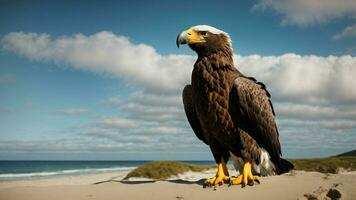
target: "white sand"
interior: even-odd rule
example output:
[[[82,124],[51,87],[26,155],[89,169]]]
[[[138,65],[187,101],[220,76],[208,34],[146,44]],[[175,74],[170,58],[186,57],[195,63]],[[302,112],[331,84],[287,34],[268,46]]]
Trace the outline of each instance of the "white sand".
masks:
[[[114,200],[128,199],[137,200],[163,200],[202,199],[206,200],[215,199],[258,199],[282,199],[286,200],[291,199],[307,199],[307,197],[315,197],[323,200],[330,189],[334,189],[340,192],[343,199],[356,199],[356,172],[337,174],[327,174],[312,172],[295,171],[281,176],[273,176],[261,178],[261,184],[257,184],[243,188],[239,186],[231,186],[225,185],[215,188],[203,188],[202,184],[205,178],[215,175],[215,170],[210,170],[203,173],[198,173],[190,172],[180,175],[176,178],[164,181],[155,181],[139,179],[121,182],[126,173],[122,172],[104,173],[88,175],[61,177],[47,179],[18,181],[12,181],[0,182],[0,199],[9,200],[15,199],[28,200],[67,200],[72,199],[79,200],[83,199]]]

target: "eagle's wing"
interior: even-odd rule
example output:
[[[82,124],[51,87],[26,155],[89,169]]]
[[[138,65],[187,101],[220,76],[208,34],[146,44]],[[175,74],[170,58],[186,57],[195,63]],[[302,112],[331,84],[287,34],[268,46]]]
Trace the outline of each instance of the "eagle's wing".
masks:
[[[208,144],[205,138],[201,125],[196,113],[193,102],[192,97],[192,90],[190,85],[186,85],[183,91],[183,102],[186,115],[190,125],[192,128],[197,137],[201,140],[206,144]]]
[[[242,121],[238,122],[238,124],[245,132],[249,133],[252,138],[257,142],[259,146],[265,149],[270,155],[272,159],[278,162],[281,155],[281,148],[279,140],[279,135],[277,127],[275,121],[275,115],[272,104],[270,100],[270,94],[266,89],[264,84],[256,81],[254,78],[239,77],[235,79],[233,87],[232,92],[235,92],[236,99],[230,99],[234,102],[231,103],[237,103],[239,108],[238,112]]]

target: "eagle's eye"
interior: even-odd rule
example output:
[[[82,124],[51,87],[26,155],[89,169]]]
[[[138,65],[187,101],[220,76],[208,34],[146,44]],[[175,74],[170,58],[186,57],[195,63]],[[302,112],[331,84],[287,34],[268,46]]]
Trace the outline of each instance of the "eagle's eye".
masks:
[[[208,32],[206,31],[202,31],[201,30],[200,35],[204,37],[208,36]]]

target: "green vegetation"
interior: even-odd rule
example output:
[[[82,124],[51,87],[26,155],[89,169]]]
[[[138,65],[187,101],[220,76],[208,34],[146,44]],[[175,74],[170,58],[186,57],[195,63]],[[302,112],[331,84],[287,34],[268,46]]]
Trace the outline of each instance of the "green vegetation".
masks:
[[[128,174],[124,179],[124,180],[132,177],[141,177],[160,180],[169,178],[188,171],[199,172],[206,170],[213,167],[213,166],[196,165],[175,161],[155,161],[148,163],[141,166],[135,169]]]
[[[205,165],[195,165],[182,162],[174,161],[152,161],[154,162],[147,163],[135,169],[128,174],[123,180],[133,177],[140,177],[153,179],[160,180],[166,179],[188,171],[199,172],[212,168],[217,167],[214,165],[209,166]],[[352,171],[356,171],[356,150],[355,150],[332,157],[325,158],[303,159],[289,159],[294,164],[295,170],[314,171],[324,173],[337,173],[341,170]]]
[[[290,161],[294,164],[295,168],[295,170],[314,171],[325,173],[336,173],[340,170],[355,171],[356,169],[356,157],[354,156],[342,156],[338,157],[321,158],[307,159],[291,159]]]
[[[335,156],[335,157],[348,156],[356,156],[356,150],[351,150],[353,151],[346,152]]]

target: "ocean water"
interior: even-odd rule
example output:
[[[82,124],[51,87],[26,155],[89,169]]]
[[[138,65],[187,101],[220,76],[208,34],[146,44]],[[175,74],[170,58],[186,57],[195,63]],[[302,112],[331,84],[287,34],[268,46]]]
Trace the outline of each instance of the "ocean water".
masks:
[[[151,161],[0,161],[0,181],[15,180],[19,180],[39,178],[43,178],[55,176],[77,175],[95,173],[115,171],[129,171],[141,165]],[[183,161],[188,163],[197,164],[213,164],[213,161]]]

